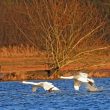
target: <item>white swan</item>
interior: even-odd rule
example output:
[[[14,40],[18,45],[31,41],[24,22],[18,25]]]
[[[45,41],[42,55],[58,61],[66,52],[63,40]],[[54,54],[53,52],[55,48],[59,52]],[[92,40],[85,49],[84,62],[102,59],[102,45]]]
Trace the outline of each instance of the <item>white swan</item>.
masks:
[[[33,85],[32,90],[34,93],[37,89],[38,88],[40,87],[45,88],[43,89],[49,92],[55,91],[59,91],[60,89],[54,86],[52,83],[48,82],[37,82],[39,83],[31,82],[23,81],[21,82],[25,84],[29,84]]]
[[[78,74],[73,76],[65,77],[62,76],[59,78],[64,79],[74,79],[74,89],[78,91],[81,85],[81,83],[86,83],[87,85],[87,87],[88,91],[92,92],[99,91],[99,90],[95,85],[95,83],[93,79],[89,78],[88,79],[88,74],[86,73],[81,72]]]

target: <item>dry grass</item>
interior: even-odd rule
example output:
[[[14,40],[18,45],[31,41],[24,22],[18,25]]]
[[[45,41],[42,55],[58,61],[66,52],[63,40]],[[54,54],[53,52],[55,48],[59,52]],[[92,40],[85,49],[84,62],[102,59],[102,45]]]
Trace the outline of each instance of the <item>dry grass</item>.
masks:
[[[41,62],[44,64],[50,63],[50,67],[57,66],[61,68],[72,64],[77,66],[72,68],[75,70],[87,69],[91,67],[97,67],[101,65],[107,65],[110,61],[110,46],[104,38],[110,35],[108,21],[107,17],[104,17],[101,10],[100,10],[91,2],[86,0],[83,3],[82,0],[73,0],[66,2],[63,0],[35,0],[31,0],[31,2],[27,2],[26,0],[22,1],[12,2],[7,2],[7,4],[5,0],[0,3],[0,13],[2,13],[0,17],[0,55],[0,65],[6,66],[8,65],[7,69],[13,70],[15,65],[15,70],[18,71],[22,68],[18,68],[19,65],[28,68],[33,68],[30,66],[35,66]],[[23,79],[24,76],[16,73],[16,77],[20,77]],[[18,78],[12,77],[16,80]],[[9,75],[9,80],[11,77]],[[55,77],[57,77],[57,73],[56,75]],[[32,78],[30,75],[30,79]]]
[[[24,45],[16,46],[12,46],[8,45],[10,46],[6,47],[5,46],[0,48],[0,57],[3,57],[1,58],[6,57],[34,57],[45,54],[42,52],[38,49],[37,50],[34,46]]]

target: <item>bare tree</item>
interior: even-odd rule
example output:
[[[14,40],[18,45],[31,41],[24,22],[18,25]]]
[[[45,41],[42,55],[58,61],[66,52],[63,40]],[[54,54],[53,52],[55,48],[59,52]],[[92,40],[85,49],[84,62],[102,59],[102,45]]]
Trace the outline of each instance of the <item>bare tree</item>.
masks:
[[[29,42],[36,46],[39,46],[48,52],[48,58],[50,62],[50,66],[58,69],[75,62],[78,62],[83,61],[82,59],[89,57],[96,51],[101,51],[109,48],[109,45],[105,45],[102,41],[103,39],[107,34],[107,20],[103,16],[101,13],[92,2],[88,1],[74,0],[69,1],[65,0],[36,0],[32,0],[29,4],[27,1],[23,1],[18,5],[16,7],[16,11],[13,11],[13,13],[16,13],[16,16],[13,16],[12,19],[14,23],[17,28]],[[87,62],[86,65],[88,68],[88,64],[90,66]]]

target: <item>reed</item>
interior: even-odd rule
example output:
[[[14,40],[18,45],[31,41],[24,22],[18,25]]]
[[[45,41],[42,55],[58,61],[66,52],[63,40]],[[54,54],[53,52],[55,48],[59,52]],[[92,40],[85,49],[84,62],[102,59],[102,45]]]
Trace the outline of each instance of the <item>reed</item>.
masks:
[[[38,49],[37,50],[34,46],[24,45],[26,46],[22,45],[16,46],[10,46],[10,45],[7,47],[1,47],[0,50],[0,56],[1,58],[10,57],[22,57],[20,58],[25,57],[34,57],[45,54],[43,53]]]
[[[57,67],[61,68],[73,62],[74,63],[78,62],[79,63],[84,63],[88,68],[89,64],[89,60],[85,64],[85,59],[82,58],[87,58],[91,57],[92,61],[92,64],[96,65],[97,64],[94,59],[95,57],[94,58],[90,56],[91,55],[93,56],[96,51],[99,53],[102,52],[103,54],[105,50],[109,50],[110,45],[109,44],[105,38],[109,35],[110,31],[109,33],[108,18],[103,15],[102,10],[98,9],[96,5],[94,5],[94,3],[89,0],[88,1],[76,0],[67,1],[63,0],[40,0],[42,1],[36,0],[31,0],[31,2],[24,0],[25,1],[9,2],[7,3],[2,1],[0,5],[2,10],[1,23],[2,30],[0,36],[1,34],[0,40],[1,44],[5,46],[14,45],[15,45],[15,47],[11,46],[11,51],[6,48],[3,49],[4,54],[0,54],[3,56],[3,55],[10,56],[12,55],[17,56],[17,54],[23,56],[21,55],[28,56],[33,56],[37,54],[37,51],[34,51],[31,46],[25,48],[21,47],[16,47],[17,44],[18,46],[21,42],[24,45],[31,45],[36,48],[35,49],[39,48],[41,50],[45,51],[48,55],[48,60],[50,64],[49,66]],[[97,62],[100,64],[100,60]],[[84,60],[79,60],[82,59]]]

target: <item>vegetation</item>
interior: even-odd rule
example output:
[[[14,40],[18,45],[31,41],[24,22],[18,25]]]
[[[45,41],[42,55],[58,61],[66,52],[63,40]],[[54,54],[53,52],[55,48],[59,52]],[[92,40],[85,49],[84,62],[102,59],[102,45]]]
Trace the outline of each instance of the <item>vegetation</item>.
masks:
[[[2,14],[0,18],[1,23],[0,28],[0,50],[1,54],[0,57],[33,57],[40,56],[37,54],[43,54],[48,60],[43,62],[48,63],[50,68],[55,68],[57,67],[61,69],[66,66],[73,64],[83,64],[83,66],[74,68],[76,70],[82,69],[86,69],[91,66],[97,66],[105,64],[109,62],[108,57],[109,59],[110,41],[109,22],[110,13],[109,0],[96,2],[95,0],[73,0],[69,1],[63,0],[26,0],[5,0],[0,2],[0,6]],[[103,57],[105,58],[106,55],[108,60],[104,59],[103,61]]]
[[[17,46],[12,46],[10,45],[6,47],[5,46],[0,48],[0,54],[1,52],[0,56],[1,58],[6,57],[35,57],[40,55],[41,54],[42,54],[40,51],[33,46],[26,45],[26,46],[21,45]]]

